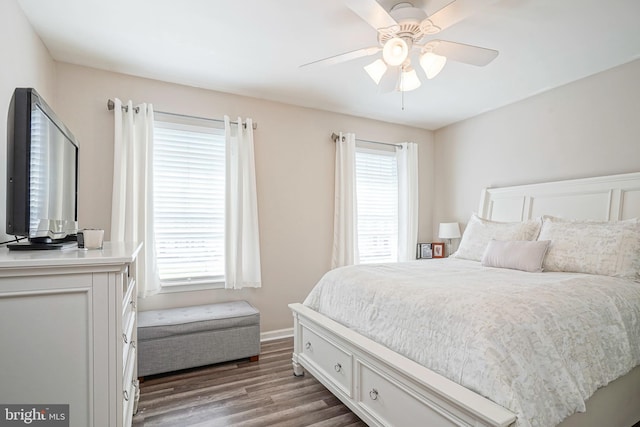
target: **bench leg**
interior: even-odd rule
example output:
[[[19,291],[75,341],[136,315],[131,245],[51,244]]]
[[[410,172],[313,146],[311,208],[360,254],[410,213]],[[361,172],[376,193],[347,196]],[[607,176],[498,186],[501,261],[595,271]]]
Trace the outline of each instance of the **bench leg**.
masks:
[[[251,356],[250,358],[250,362],[255,362],[259,361],[259,355],[254,355],[256,356]]]

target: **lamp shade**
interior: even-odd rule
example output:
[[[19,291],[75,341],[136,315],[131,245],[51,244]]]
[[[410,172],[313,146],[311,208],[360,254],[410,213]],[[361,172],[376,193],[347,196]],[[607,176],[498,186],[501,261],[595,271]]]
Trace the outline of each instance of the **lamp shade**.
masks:
[[[446,63],[447,59],[445,56],[438,55],[431,52],[426,52],[421,56],[420,60],[420,64],[424,71],[428,79],[434,78],[442,70]]]
[[[403,70],[401,74],[399,83],[398,90],[404,92],[410,91],[418,88],[421,84],[416,72],[413,68],[409,66],[404,70]]]
[[[391,66],[399,66],[405,61],[407,57],[409,52],[409,48],[407,44],[403,38],[395,37],[388,40],[383,47],[383,58],[386,63]]]
[[[439,223],[439,230],[438,237],[442,239],[455,239],[461,237],[459,225],[456,221],[451,223]]]
[[[365,70],[375,83],[378,84],[383,76],[387,70],[387,66],[382,59],[377,59],[377,60],[368,65],[364,67]]]

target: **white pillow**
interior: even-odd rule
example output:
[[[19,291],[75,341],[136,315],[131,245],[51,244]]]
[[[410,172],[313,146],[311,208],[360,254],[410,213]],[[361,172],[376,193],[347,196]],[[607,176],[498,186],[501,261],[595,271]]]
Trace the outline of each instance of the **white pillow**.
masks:
[[[543,268],[548,271],[556,271],[575,272],[629,278],[633,280],[640,280],[640,221],[637,219],[613,222],[584,221],[570,220],[545,216],[540,233],[539,239],[552,241],[543,264]]]
[[[505,241],[491,240],[488,245],[481,262],[483,266],[513,269],[531,272],[541,272],[544,258],[550,243],[548,240],[528,241]]]
[[[492,221],[480,218],[473,213],[464,232],[458,250],[451,256],[457,258],[481,261],[488,244],[492,239],[497,240],[535,240],[539,232],[541,224],[540,219],[509,223]]]

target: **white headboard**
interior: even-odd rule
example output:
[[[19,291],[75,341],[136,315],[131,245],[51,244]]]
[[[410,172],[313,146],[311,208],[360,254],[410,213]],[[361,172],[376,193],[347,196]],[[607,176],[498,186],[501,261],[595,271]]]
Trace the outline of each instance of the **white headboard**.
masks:
[[[479,212],[481,217],[498,221],[520,221],[544,215],[550,215],[567,218],[612,221],[640,217],[640,173],[624,174],[553,182],[498,188],[487,188],[482,191]]]

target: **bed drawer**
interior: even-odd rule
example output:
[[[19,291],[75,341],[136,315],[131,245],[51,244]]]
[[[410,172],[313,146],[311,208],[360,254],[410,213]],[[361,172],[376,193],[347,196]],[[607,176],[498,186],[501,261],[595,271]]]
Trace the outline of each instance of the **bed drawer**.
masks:
[[[353,358],[352,354],[341,348],[336,344],[303,326],[302,329],[303,347],[301,356],[305,359],[318,371],[317,373],[343,391],[347,396],[352,397],[352,386]]]
[[[416,425],[416,421],[420,420],[420,425],[429,426],[448,427],[469,425],[461,422],[456,422],[454,417],[437,409],[426,400],[412,391],[400,385],[394,380],[371,367],[358,361],[357,366],[359,373],[359,386],[356,399],[359,406],[382,425],[387,426],[401,426]]]

